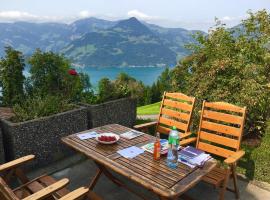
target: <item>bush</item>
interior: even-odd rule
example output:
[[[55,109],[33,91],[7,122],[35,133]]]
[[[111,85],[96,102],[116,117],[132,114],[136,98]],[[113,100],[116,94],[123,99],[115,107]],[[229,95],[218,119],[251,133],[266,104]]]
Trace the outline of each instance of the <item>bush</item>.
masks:
[[[70,104],[65,100],[64,99],[57,96],[46,96],[44,97],[37,96],[33,97],[29,97],[19,104],[14,104],[13,109],[15,115],[11,120],[14,122],[20,122],[39,118],[51,115],[69,110],[73,109],[75,106],[71,104]]]
[[[247,106],[246,133],[254,132],[258,134],[264,134],[266,120],[270,112],[270,89],[269,85],[270,79],[270,54],[268,46],[270,37],[270,15],[264,10],[255,14],[251,13],[249,18],[243,21],[242,25],[237,29],[226,29],[223,25],[218,22],[216,28],[211,30],[207,36],[200,34],[196,36],[198,43],[188,47],[193,51],[193,54],[183,59],[173,71],[173,84],[174,90],[181,91],[193,96],[197,97],[200,102],[203,100],[214,101],[224,101],[241,106]],[[201,105],[197,105],[197,112],[201,107]]]
[[[6,47],[5,50],[6,56],[0,60],[0,87],[2,87],[2,95],[3,95],[1,99],[2,104],[6,106],[11,106],[15,104],[20,102],[23,98],[24,94],[23,85],[25,77],[24,78],[23,72],[25,65],[23,56],[21,52],[15,50],[10,47]]]
[[[66,58],[61,55],[51,52],[42,52],[38,49],[31,57],[29,60],[30,66],[31,64],[30,71],[31,76],[27,83],[27,88],[30,95],[34,95],[43,96],[48,95],[65,96],[65,98],[71,101],[78,101],[83,91],[91,87],[89,79],[86,74],[78,73],[74,70],[69,70],[70,62]]]

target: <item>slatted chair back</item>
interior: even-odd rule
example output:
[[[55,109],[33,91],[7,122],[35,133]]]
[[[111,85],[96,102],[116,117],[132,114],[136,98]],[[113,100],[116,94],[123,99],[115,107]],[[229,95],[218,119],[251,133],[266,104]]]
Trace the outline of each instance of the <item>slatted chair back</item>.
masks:
[[[172,126],[176,126],[177,129],[182,133],[186,133],[188,132],[193,110],[194,109],[195,97],[190,97],[184,94],[180,93],[174,93],[164,92],[163,98],[161,104],[156,131],[163,134],[169,134],[170,131]]]
[[[3,200],[19,200],[12,190],[11,189],[6,183],[3,178],[0,177],[0,199]]]
[[[197,142],[196,146],[197,148],[212,154],[225,158],[227,158],[235,152],[239,150],[243,131],[246,114],[246,107],[239,107],[228,103],[222,102],[208,102],[204,101],[203,103],[199,129]]]

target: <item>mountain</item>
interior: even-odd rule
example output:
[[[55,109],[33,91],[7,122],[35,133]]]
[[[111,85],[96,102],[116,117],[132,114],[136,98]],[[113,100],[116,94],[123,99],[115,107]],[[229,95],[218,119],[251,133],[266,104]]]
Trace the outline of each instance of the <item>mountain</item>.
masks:
[[[4,56],[4,46],[10,45],[23,52],[27,56],[32,54],[36,48],[46,51],[51,51],[63,53],[67,57],[74,63],[89,66],[101,66],[150,65],[174,65],[179,58],[189,54],[184,45],[195,40],[190,35],[195,32],[179,28],[165,28],[155,25],[141,22],[134,17],[126,20],[116,21],[109,21],[91,17],[86,19],[78,20],[70,24],[56,23],[32,23],[28,22],[0,23],[0,56]]]
[[[70,25],[70,27],[72,34],[73,38],[78,38],[87,33],[90,32],[102,30],[104,30],[108,28],[113,27],[117,22],[105,20],[99,19],[92,17],[89,18],[78,20],[74,22]]]
[[[72,43],[63,50],[63,54],[70,55],[71,60],[76,63],[81,64],[87,63],[92,66],[120,66],[135,65],[139,66],[146,65],[174,65],[176,61],[176,54],[165,45],[162,40],[149,29],[135,18],[129,18],[131,19],[121,21],[111,28],[101,31],[88,33],[81,38],[73,41]]]

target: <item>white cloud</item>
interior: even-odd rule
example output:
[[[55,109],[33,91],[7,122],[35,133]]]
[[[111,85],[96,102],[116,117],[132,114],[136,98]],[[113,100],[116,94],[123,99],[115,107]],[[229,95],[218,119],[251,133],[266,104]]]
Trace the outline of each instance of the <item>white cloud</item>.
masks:
[[[128,11],[127,15],[130,17],[135,17],[142,20],[147,20],[145,21],[150,20],[155,20],[160,18],[156,16],[150,16],[146,14],[135,9],[135,10]]]
[[[94,16],[94,14],[86,10],[83,10],[81,11],[75,15],[69,16],[49,16],[37,15],[30,13],[22,11],[18,11],[14,10],[15,11],[0,11],[0,22],[10,22],[21,21],[40,22],[70,22],[74,21],[78,19],[85,18],[92,16]]]
[[[85,10],[79,12],[79,17],[82,18],[86,18],[92,16],[92,15],[89,11]]]
[[[23,20],[37,20],[39,17],[35,15],[31,14],[27,12],[15,11],[4,11],[0,12],[0,20],[2,21],[6,21]]]

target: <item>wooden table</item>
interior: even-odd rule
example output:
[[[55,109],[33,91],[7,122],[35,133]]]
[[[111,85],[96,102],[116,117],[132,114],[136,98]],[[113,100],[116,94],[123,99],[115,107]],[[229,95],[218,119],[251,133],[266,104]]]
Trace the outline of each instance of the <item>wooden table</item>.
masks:
[[[102,173],[112,181],[118,185],[123,187],[136,194],[142,198],[145,199],[141,194],[129,188],[107,170],[109,169],[124,176],[158,195],[160,199],[176,199],[180,196],[183,197],[183,193],[185,192],[199,182],[202,178],[205,175],[216,166],[216,162],[213,160],[206,163],[203,168],[196,168],[192,169],[183,164],[179,163],[177,169],[171,169],[166,166],[166,158],[162,157],[160,161],[154,161],[152,154],[146,152],[132,159],[127,159],[119,155],[116,151],[132,146],[137,146],[139,147],[156,139],[152,135],[145,134],[131,140],[121,138],[116,144],[110,145],[99,144],[95,139],[80,140],[76,135],[80,133],[77,133],[61,139],[67,145],[79,152],[94,160],[98,168],[98,170],[95,176],[91,182],[88,188],[93,189],[99,178]],[[96,131],[97,133],[112,132],[118,134],[125,132],[132,129],[116,124],[112,124],[92,129],[89,131]],[[88,132],[88,130],[83,132]]]

